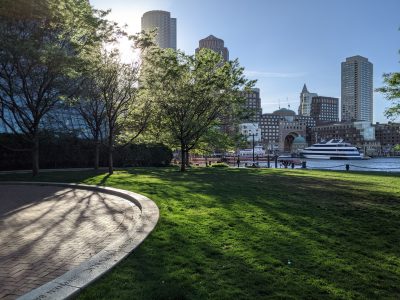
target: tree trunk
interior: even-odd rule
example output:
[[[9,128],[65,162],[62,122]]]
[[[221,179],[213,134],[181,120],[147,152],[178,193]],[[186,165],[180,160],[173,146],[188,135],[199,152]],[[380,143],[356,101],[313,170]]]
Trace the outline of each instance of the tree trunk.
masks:
[[[99,169],[99,163],[100,147],[100,142],[97,136],[95,139],[95,148],[94,165],[94,169],[97,170]]]
[[[113,135],[111,134],[109,135],[108,146],[108,172],[111,176],[113,173]]]
[[[36,133],[35,136],[33,138],[32,157],[32,176],[37,176],[39,172],[39,138]]]
[[[185,151],[186,149],[184,144],[182,142],[181,145],[181,166],[180,170],[181,172],[185,172],[186,170],[186,160],[185,156],[186,152]]]
[[[185,159],[186,167],[190,167],[190,162],[189,151],[186,147],[185,152]]]

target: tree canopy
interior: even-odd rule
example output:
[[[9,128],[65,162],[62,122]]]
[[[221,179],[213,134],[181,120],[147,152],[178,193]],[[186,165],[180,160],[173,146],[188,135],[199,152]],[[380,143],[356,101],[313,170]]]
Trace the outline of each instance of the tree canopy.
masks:
[[[391,106],[387,109],[386,108],[385,114],[387,117],[395,119],[395,118],[400,116],[400,72],[394,72],[388,73],[383,74],[384,86],[375,90],[382,93],[383,93],[386,99],[391,102]]]
[[[39,135],[44,117],[57,106],[59,102],[75,93],[77,89],[80,69],[86,64],[89,53],[98,47],[105,39],[112,38],[113,25],[103,19],[106,12],[93,10],[87,0],[39,0],[35,1],[21,0],[0,0],[0,118],[7,128],[14,133],[22,134],[32,144],[32,167],[34,176],[38,173]]]
[[[400,116],[400,73],[395,72],[393,73],[389,73],[383,75],[385,85],[376,90],[384,94],[385,98],[391,102],[391,106],[385,111],[385,115],[390,118],[395,118]]]
[[[144,99],[139,97],[138,77],[139,65],[126,63],[121,62],[119,52],[116,50],[109,52],[105,49],[100,58],[98,71],[94,74],[94,78],[99,94],[99,98],[104,107],[105,120],[109,161],[109,173],[113,174],[113,149],[118,135],[124,137],[128,137],[129,141],[133,140],[145,130],[152,112],[150,101],[141,101]]]
[[[225,62],[219,54],[209,49],[203,49],[194,56],[187,55],[180,51],[151,47],[145,52],[141,77],[141,87],[148,91],[148,96],[154,98],[158,108],[157,115],[160,130],[167,131],[172,143],[179,145],[181,152],[181,171],[185,170],[186,159],[190,150],[194,149],[211,128],[225,126],[225,120],[237,115],[242,108],[245,100],[241,92],[245,89],[250,88],[254,82],[247,80],[243,74],[243,69],[239,64],[237,60]]]

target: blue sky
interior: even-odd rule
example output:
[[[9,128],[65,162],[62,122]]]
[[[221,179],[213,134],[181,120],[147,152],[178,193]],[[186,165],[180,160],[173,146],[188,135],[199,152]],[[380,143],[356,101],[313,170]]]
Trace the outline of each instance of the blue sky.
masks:
[[[325,96],[340,97],[340,63],[350,56],[359,55],[367,57],[374,64],[374,87],[382,86],[382,73],[400,70],[400,30],[400,0],[240,0],[204,0],[200,1],[184,0],[90,0],[92,6],[102,9],[111,8],[110,18],[122,24],[127,24],[129,33],[140,32],[140,18],[145,11],[158,9],[170,11],[173,17],[177,17],[178,47],[188,54],[193,54],[199,40],[211,34],[223,39],[230,52],[230,59],[239,58],[241,65],[245,67],[248,77],[252,79],[258,79],[257,85],[261,90],[263,113],[277,110],[279,102],[282,108],[288,106],[297,112],[300,91],[305,82],[310,92]],[[374,121],[388,122],[382,113],[389,103],[378,93],[374,93]],[[127,54],[130,48],[125,48]]]

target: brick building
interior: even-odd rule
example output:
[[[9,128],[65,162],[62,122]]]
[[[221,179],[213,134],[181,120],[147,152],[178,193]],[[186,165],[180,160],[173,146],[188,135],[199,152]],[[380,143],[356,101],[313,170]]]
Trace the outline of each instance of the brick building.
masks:
[[[337,98],[321,96],[312,97],[311,105],[310,116],[314,118],[318,126],[323,124],[339,122],[339,99]]]
[[[400,144],[400,123],[394,123],[390,122],[387,124],[383,124],[377,123],[374,125],[375,129],[375,134],[376,140],[380,142],[381,146],[381,151],[383,155],[384,155],[393,151],[393,147],[396,145]]]

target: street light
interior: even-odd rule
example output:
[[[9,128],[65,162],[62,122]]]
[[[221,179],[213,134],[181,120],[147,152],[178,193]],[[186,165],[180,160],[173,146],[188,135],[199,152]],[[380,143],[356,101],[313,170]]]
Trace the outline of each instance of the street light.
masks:
[[[247,125],[249,124],[244,124],[244,129],[246,129],[248,130],[245,130],[244,135],[246,136],[247,140],[248,141],[249,141],[248,139],[251,135],[252,139],[252,151],[253,167],[255,167],[255,138],[256,134],[258,137],[258,125],[257,127],[255,123],[253,123],[252,126]]]
[[[251,137],[252,135],[252,143],[253,141],[252,148],[253,164],[251,165],[255,166],[255,139],[254,139],[256,134],[254,133],[250,134]]]

